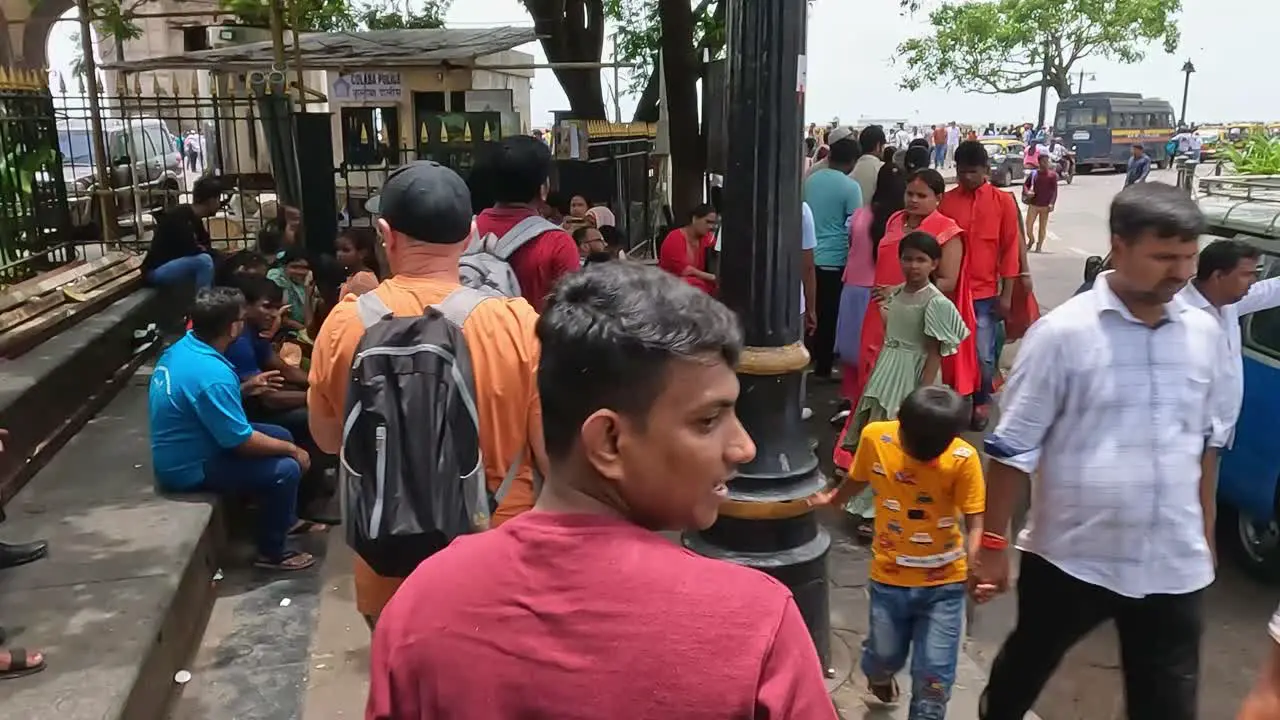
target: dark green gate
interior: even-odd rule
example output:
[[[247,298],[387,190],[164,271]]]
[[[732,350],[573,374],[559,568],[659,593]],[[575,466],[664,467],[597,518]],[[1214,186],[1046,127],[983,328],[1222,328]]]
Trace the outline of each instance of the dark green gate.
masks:
[[[40,71],[0,69],[0,286],[11,284],[72,261],[75,254],[70,235],[70,215],[58,141],[56,117],[46,74]]]

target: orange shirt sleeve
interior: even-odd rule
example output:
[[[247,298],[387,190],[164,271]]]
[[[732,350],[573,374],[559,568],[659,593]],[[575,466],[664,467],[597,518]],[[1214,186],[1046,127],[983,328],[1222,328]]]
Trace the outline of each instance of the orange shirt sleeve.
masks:
[[[1020,247],[1021,239],[1020,228],[1016,203],[1012,197],[998,189],[995,193],[999,202],[1000,224],[1000,232],[998,242],[998,270],[1000,278],[1017,278],[1021,273]]]
[[[342,427],[352,359],[363,333],[353,332],[352,324],[360,323],[354,299],[338,303],[325,320],[319,332],[312,352],[307,402],[309,427],[317,447],[326,453],[337,454],[341,446]]]
[[[877,430],[873,429],[875,424],[871,424],[863,428],[849,474],[851,480],[862,483],[873,483],[876,473],[876,466],[881,464],[876,440],[874,436]]]

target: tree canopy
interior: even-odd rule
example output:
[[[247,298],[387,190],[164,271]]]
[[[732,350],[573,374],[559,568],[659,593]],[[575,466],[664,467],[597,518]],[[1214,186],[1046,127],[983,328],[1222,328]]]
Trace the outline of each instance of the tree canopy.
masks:
[[[291,20],[295,17],[299,31],[344,31],[374,29],[435,28],[443,26],[443,18],[452,0],[415,0],[402,6],[392,0],[375,0],[371,2],[351,2],[347,0],[282,0],[285,7],[285,17]],[[220,0],[220,7],[235,15],[238,21],[246,25],[267,27],[270,23],[271,0]],[[108,3],[115,0],[101,0]]]
[[[931,30],[922,37],[906,41],[898,47],[899,61],[906,67],[900,86],[911,91],[930,84],[987,94],[1016,94],[1040,87],[1043,82],[1055,90],[1061,99],[1072,95],[1071,70],[1082,58],[1100,56],[1130,64],[1144,59],[1146,46],[1158,42],[1166,52],[1176,51],[1180,36],[1173,17],[1181,10],[1181,0],[983,0],[976,2],[949,0],[928,11]]]
[[[693,29],[688,51],[697,73],[688,80],[691,84],[700,78],[704,52],[715,60],[722,55],[725,45],[725,16],[728,0],[689,0],[689,9],[686,13],[682,4],[678,6],[646,0],[605,0],[605,13],[617,28],[616,43],[617,61],[638,65],[631,75],[630,91],[640,93],[635,120],[655,121],[658,115],[659,84],[656,72],[657,60],[664,36],[664,24],[689,25]]]

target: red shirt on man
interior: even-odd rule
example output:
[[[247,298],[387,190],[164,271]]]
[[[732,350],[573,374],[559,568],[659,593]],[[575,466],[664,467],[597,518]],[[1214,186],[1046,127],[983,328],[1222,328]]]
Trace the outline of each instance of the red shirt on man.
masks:
[[[547,232],[516,250],[508,261],[520,284],[521,294],[538,312],[542,311],[545,301],[555,284],[563,275],[580,269],[581,263],[578,249],[571,236],[561,229]],[[534,209],[525,207],[497,207],[483,210],[476,220],[476,230],[481,237],[491,232],[500,238],[524,219],[537,214]]]
[[[371,682],[365,720],[507,720],[511,718],[554,718],[558,720],[722,720],[728,718],[837,720],[813,643],[791,594],[783,585],[758,571],[695,554],[640,526],[605,516],[533,511],[523,514],[488,532],[457,538],[449,547],[424,561],[399,590],[378,620],[371,652]]]
[[[947,144],[947,130],[945,126],[940,126],[935,128],[932,135],[933,145],[938,146],[943,146]]]
[[[1017,207],[1013,197],[988,183],[983,183],[976,191],[969,191],[960,185],[946,192],[938,206],[938,211],[954,220],[964,231],[965,258],[973,300],[979,300],[994,297],[1000,293],[999,279],[1004,278],[1017,278],[1021,272],[1019,245],[1021,238]]]

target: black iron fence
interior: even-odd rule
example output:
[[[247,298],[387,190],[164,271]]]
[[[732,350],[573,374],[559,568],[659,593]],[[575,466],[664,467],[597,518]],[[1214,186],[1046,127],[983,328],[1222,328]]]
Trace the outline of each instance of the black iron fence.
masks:
[[[190,200],[193,185],[202,178],[215,178],[225,197],[221,211],[205,222],[216,247],[227,251],[255,243],[265,226],[286,220],[287,205],[300,206],[308,245],[327,251],[342,227],[370,225],[365,205],[396,167],[416,159],[432,159],[469,176],[482,142],[500,139],[500,117],[495,113],[413,113],[413,132],[401,132],[399,114],[391,108],[335,108],[292,98],[282,126],[269,128],[270,89],[247,86],[242,76],[192,72],[188,82],[168,84],[135,76],[116,79],[115,87],[98,98],[104,158],[96,158],[91,107],[81,78],[0,70],[0,287],[78,259],[92,259],[114,249],[144,251],[156,219],[165,209]],[[613,208],[626,245],[641,245],[652,235],[654,172],[647,139],[629,139],[594,146],[585,162],[558,163],[562,194],[587,194]],[[299,187],[285,191],[276,185],[269,132],[286,137],[298,147]]]

